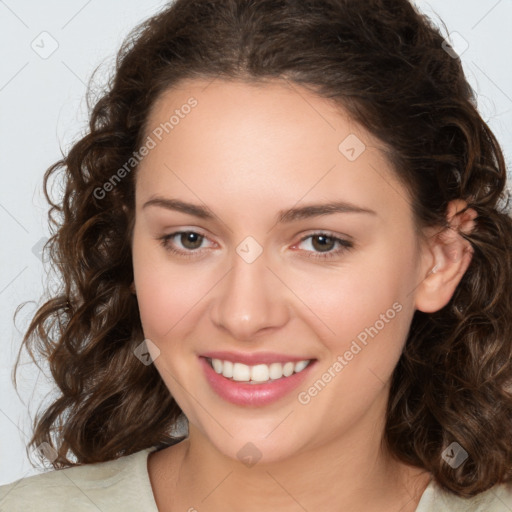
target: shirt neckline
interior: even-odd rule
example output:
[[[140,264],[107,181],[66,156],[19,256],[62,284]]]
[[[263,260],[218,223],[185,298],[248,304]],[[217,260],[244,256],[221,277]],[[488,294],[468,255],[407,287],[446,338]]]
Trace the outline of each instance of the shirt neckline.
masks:
[[[431,496],[435,491],[434,487],[435,485],[435,481],[432,474],[430,474],[430,479],[422,494],[414,512],[428,512],[428,504]]]
[[[155,496],[153,492],[148,467],[148,458],[150,454],[158,449],[157,445],[141,450],[140,459],[137,465],[137,470],[139,478],[137,478],[141,492],[142,500],[142,509],[148,512],[160,512],[157,506]]]

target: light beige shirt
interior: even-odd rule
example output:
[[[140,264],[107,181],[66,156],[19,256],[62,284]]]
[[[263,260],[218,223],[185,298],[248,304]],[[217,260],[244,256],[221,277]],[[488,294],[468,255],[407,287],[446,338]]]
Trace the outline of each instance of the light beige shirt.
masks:
[[[112,461],[78,466],[47,472],[21,479],[0,487],[0,512],[145,512],[158,512],[151,485],[147,468],[147,459],[149,454],[157,448],[152,447]],[[512,485],[497,485],[485,492],[471,499],[459,498],[443,490],[432,480],[425,490],[415,512],[512,512]],[[191,503],[190,510],[201,510],[201,504],[199,499],[197,504]]]

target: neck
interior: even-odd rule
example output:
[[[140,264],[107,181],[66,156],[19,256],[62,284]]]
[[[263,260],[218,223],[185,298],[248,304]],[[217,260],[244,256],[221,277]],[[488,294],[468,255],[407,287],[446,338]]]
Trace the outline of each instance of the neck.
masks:
[[[312,510],[335,511],[385,511],[389,510],[414,511],[422,493],[430,478],[427,472],[400,463],[363,447],[325,445],[280,462],[269,464],[259,464],[249,467],[239,462],[218,457],[214,460],[204,456],[199,445],[189,438],[183,441],[185,452],[181,462],[177,484],[177,491],[186,490],[185,495],[195,498],[183,504],[182,510],[206,509],[212,512],[243,510],[248,512],[275,509],[282,511]]]
[[[249,467],[241,461],[225,456],[197,429],[191,424],[188,438],[161,452],[168,452],[167,462],[160,466],[160,482],[165,491],[159,492],[155,485],[155,496],[160,511],[197,510],[206,509],[211,512],[243,510],[249,512],[274,509],[282,511],[312,510],[353,512],[363,510],[367,512],[385,512],[389,511],[414,512],[421,496],[430,479],[429,472],[397,461],[383,448],[382,437],[384,426],[382,422],[375,422],[375,418],[368,418],[367,426],[359,424],[343,435],[320,442],[312,443],[293,456],[270,463],[257,463]]]

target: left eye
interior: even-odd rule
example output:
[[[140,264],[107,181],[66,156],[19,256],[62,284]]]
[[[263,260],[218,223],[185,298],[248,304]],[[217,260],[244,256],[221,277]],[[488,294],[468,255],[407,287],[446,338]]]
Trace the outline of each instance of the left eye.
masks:
[[[309,241],[308,245],[310,249],[321,252],[328,252],[333,249],[336,245],[337,241],[334,237],[329,236],[325,234],[315,234],[302,239],[301,242]]]
[[[353,247],[353,243],[349,241],[331,235],[327,233],[315,233],[302,238],[297,246],[300,246],[300,244],[305,243],[306,247],[306,251],[311,253],[309,257],[330,257],[341,253]]]

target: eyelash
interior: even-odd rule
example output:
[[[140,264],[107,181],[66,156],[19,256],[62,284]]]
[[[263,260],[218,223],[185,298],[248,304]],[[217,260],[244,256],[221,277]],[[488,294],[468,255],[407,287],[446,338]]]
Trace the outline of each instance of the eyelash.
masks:
[[[300,240],[297,245],[310,238],[322,236],[328,238],[336,243],[341,247],[336,250],[325,252],[318,252],[306,251],[308,258],[320,260],[327,260],[338,256],[348,251],[354,247],[354,244],[350,241],[339,238],[328,232],[320,231],[307,235]],[[178,235],[187,234],[191,233],[196,234],[205,239],[206,237],[195,231],[189,230],[187,231],[179,231],[168,234],[158,238],[164,249],[172,254],[175,254],[185,258],[195,257],[198,252],[200,252],[200,249],[182,251],[175,248],[170,244],[170,240]]]

